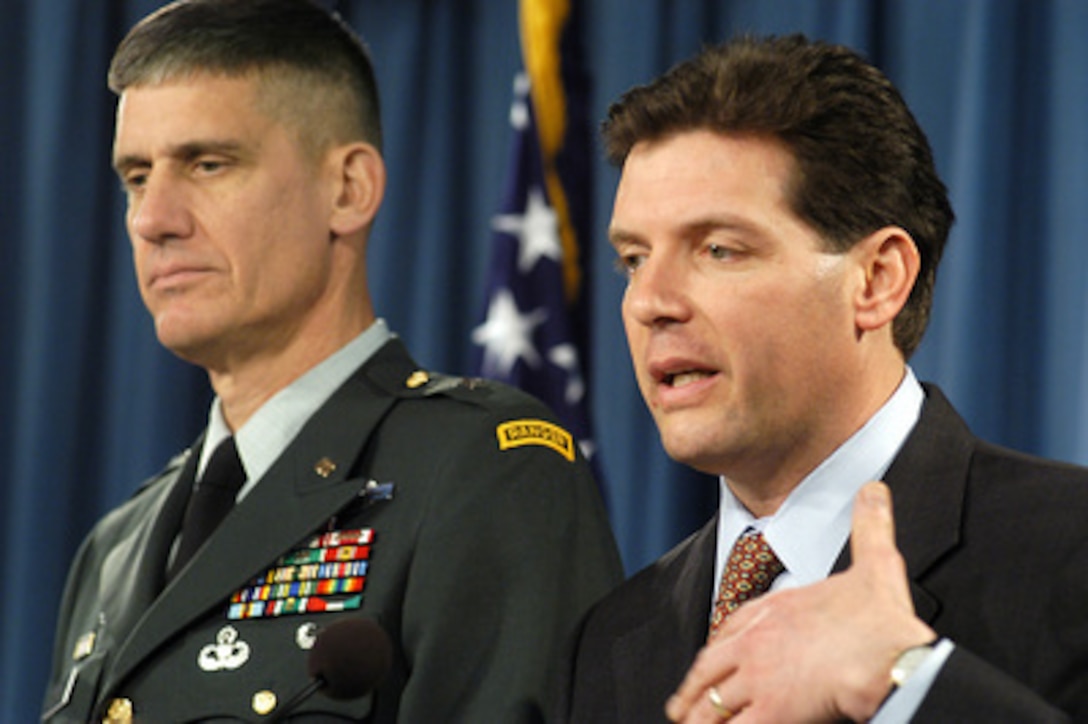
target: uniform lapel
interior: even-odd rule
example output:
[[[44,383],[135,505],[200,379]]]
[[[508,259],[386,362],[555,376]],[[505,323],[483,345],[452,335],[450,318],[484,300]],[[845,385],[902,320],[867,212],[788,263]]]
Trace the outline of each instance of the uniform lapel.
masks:
[[[98,595],[106,628],[120,636],[131,630],[159,593],[162,586],[166,556],[173,538],[173,534],[178,528],[195,477],[196,457],[190,449],[177,459],[176,465],[164,472],[171,480],[156,484],[140,495],[154,496],[145,509],[142,523],[131,531],[127,537],[113,548],[103,562]]]
[[[120,682],[147,656],[195,620],[216,606],[282,554],[305,539],[365,489],[366,478],[349,478],[350,470],[379,422],[396,400],[370,381],[374,369],[390,365],[411,370],[411,362],[399,343],[390,343],[348,380],[314,416],[252,491],[236,506],[203,547],[149,607],[119,651],[105,691]]]

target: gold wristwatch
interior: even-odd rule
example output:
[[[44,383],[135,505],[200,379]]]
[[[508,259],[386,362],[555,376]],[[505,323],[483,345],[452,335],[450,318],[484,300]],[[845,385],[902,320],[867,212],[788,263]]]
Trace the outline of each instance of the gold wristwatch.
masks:
[[[904,685],[933,651],[936,641],[908,648],[899,655],[894,663],[890,672],[890,677],[893,692]]]

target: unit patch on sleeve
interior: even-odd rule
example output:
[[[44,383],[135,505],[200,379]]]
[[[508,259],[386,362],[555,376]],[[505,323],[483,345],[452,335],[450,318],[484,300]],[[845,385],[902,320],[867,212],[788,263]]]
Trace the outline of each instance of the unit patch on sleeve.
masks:
[[[358,609],[361,605],[374,534],[372,529],[331,531],[314,537],[304,545],[279,558],[271,568],[253,579],[231,597],[227,613],[228,620],[237,620],[295,614],[329,612]]]
[[[496,430],[500,451],[528,445],[542,446],[555,450],[572,463],[575,458],[574,442],[571,434],[557,425],[543,420],[533,419],[521,419],[501,423]]]

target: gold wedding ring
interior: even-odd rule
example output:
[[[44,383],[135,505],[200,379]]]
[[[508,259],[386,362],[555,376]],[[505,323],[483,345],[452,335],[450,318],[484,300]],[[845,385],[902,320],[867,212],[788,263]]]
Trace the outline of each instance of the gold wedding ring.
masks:
[[[717,689],[713,685],[707,689],[707,697],[712,707],[722,720],[727,721],[734,716],[733,712],[726,708]]]

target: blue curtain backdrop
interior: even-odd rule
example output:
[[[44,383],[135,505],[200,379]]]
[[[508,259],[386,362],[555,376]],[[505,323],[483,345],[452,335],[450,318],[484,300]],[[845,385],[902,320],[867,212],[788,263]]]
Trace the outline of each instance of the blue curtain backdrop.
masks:
[[[742,31],[778,34],[797,31],[854,46],[868,55],[896,81],[928,132],[959,217],[938,285],[934,323],[914,363],[921,377],[941,383],[978,433],[1004,444],[1062,459],[1088,463],[1088,241],[1088,82],[1088,3],[1070,0],[581,0],[586,59],[592,77],[591,116],[599,120],[612,98],[710,43]],[[0,516],[0,722],[34,720],[48,663],[57,603],[69,559],[90,525],[199,432],[210,396],[204,376],[160,350],[135,290],[122,223],[122,199],[108,164],[114,104],[102,81],[112,48],[131,24],[161,3],[154,0],[0,0]],[[470,335],[481,308],[491,217],[499,206],[507,153],[511,81],[520,65],[515,3],[511,0],[346,0],[337,7],[370,44],[383,90],[390,187],[371,246],[370,266],[378,308],[426,365],[456,373],[471,369]],[[592,200],[597,252],[587,273],[592,294],[591,404],[616,533],[629,571],[646,564],[704,521],[715,506],[715,482],[683,471],[665,458],[633,381],[618,312],[622,285],[603,246],[616,176],[597,156]]]

